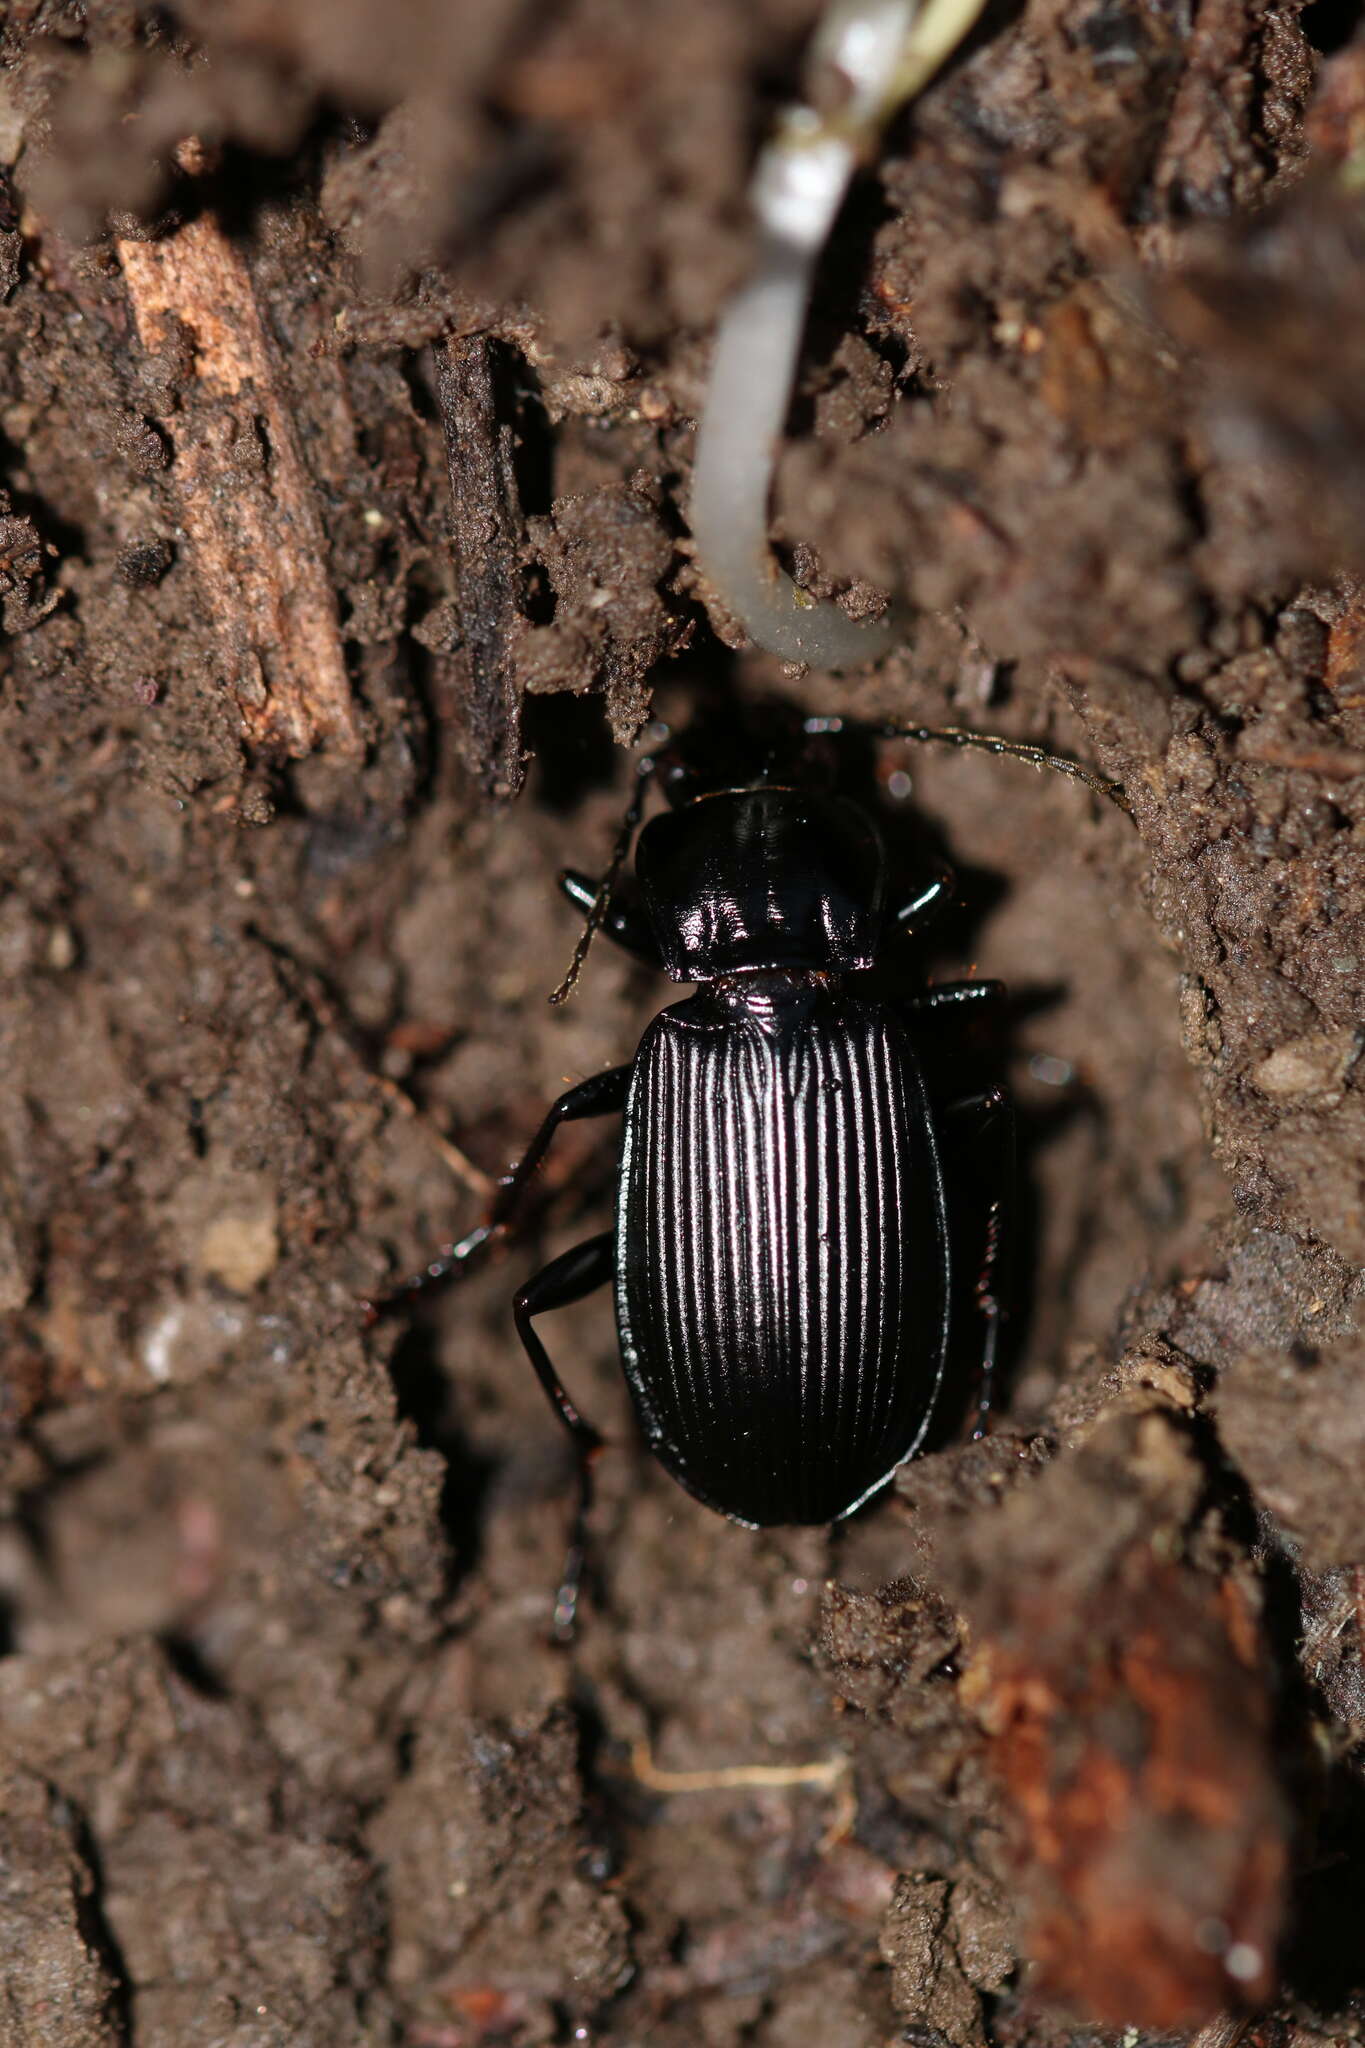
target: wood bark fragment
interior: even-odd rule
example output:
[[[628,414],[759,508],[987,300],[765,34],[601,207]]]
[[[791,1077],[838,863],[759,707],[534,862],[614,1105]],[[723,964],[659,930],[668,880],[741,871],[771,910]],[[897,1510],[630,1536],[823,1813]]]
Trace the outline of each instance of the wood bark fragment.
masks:
[[[1364,700],[1360,694],[1365,678],[1365,584],[1352,577],[1344,582],[1342,609],[1329,628],[1323,682],[1326,689],[1332,692],[1338,709],[1358,709]]]
[[[171,470],[190,555],[221,648],[226,684],[238,701],[248,739],[255,747],[297,758],[322,745],[341,757],[358,758],[365,749],[344,658],[321,518],[303,456],[278,354],[265,326],[246,259],[207,212],[160,241],[120,240],[118,250],[140,340],[152,352],[172,337],[177,321],[193,338],[195,382],[173,424],[174,458]]]
[[[516,794],[525,776],[520,737],[520,692],[515,673],[514,646],[523,629],[521,553],[524,527],[513,457],[513,430],[506,418],[500,418],[496,344],[486,335],[474,335],[435,344],[434,352],[438,398],[445,435],[450,478],[456,598],[463,640],[467,734],[476,773],[488,794],[504,798]]]
[[[1096,1610],[1064,1640],[1042,1600],[1029,1616],[1044,1652],[1022,1648],[1026,1633],[977,1645],[970,1691],[990,1736],[990,1754],[1015,1823],[1028,1949],[1036,1964],[1038,1988],[1102,2023],[1180,2030],[1231,2007],[1254,2008],[1270,1998],[1286,1864],[1283,1818],[1267,1765],[1268,1719],[1264,1678],[1237,1655],[1237,1632],[1256,1625],[1229,1607],[1239,1598],[1231,1581],[1209,1587],[1194,1574],[1153,1560],[1151,1546],[1139,1543],[1124,1555],[1108,1588],[1123,1626]]]
[[[995,1513],[950,1511],[932,1523],[936,1574],[956,1596],[970,1632],[970,1658],[957,1697],[981,1728],[1006,1819],[1012,1898],[1034,1991],[1094,2023],[1175,2033],[1259,2008],[1273,1995],[1289,1858],[1289,1814],[1275,1768],[1273,1687],[1248,1569],[1203,1524],[1206,1478],[1186,1416],[1134,1384],[1130,1398],[1108,1405],[1031,1484],[1017,1486]]]

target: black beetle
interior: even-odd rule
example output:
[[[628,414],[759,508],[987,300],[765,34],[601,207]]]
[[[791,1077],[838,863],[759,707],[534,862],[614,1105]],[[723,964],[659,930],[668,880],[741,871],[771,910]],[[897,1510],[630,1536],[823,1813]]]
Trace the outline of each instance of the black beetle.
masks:
[[[569,993],[595,929],[697,992],[654,1018],[630,1063],[585,1079],[554,1102],[524,1157],[501,1182],[487,1220],[390,1299],[451,1273],[505,1226],[561,1123],[624,1111],[616,1226],[554,1259],[516,1295],[515,1326],[543,1387],[580,1450],[580,1505],[554,1624],[562,1636],[572,1628],[593,1459],[603,1440],[570,1399],[534,1325],[536,1318],[612,1283],[623,1364],[637,1414],[654,1456],[697,1499],[745,1526],[830,1523],[855,1511],[921,1446],[932,1418],[948,1352],[954,1229],[944,1184],[945,1131],[997,1127],[1003,1146],[976,1300],[983,1324],[983,1413],[1001,1313],[994,1277],[1012,1160],[1011,1107],[999,1087],[949,1103],[931,1101],[916,1043],[927,1013],[988,1002],[1003,990],[990,980],[937,984],[895,1004],[850,993],[846,977],[876,964],[894,933],[918,931],[952,894],[951,876],[941,870],[902,907],[888,905],[884,843],[869,812],[820,783],[811,747],[843,721],[809,718],[767,742],[758,772],[701,763],[688,740],[643,760],[611,864],[600,884],[568,871],[560,884],[587,916],[568,974],[551,1001]],[[956,728],[861,728],[873,738],[935,739],[1021,757],[1074,776],[1128,808],[1118,786],[1042,749]],[[638,830],[638,900],[614,893],[654,780],[673,805]]]

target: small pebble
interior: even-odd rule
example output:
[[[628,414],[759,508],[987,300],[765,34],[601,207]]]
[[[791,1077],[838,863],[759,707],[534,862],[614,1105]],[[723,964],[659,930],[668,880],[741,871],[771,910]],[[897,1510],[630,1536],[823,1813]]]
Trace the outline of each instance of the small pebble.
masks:
[[[1029,1072],[1033,1078],[1046,1085],[1053,1087],[1064,1087],[1072,1081],[1075,1071],[1073,1063],[1057,1056],[1038,1054],[1029,1059]]]

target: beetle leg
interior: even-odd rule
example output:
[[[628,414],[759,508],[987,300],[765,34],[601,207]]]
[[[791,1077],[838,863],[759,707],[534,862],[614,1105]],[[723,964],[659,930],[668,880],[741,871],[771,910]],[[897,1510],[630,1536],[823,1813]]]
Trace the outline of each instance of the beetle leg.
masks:
[[[372,1324],[382,1313],[458,1271],[510,1221],[534,1173],[546,1154],[561,1123],[623,1111],[632,1069],[627,1064],[591,1076],[555,1100],[521,1160],[498,1182],[485,1220],[462,1239],[445,1246],[426,1266],[378,1299],[365,1305],[367,1323]]]
[[[1008,1247],[1008,1223],[1015,1176],[1015,1117],[1012,1099],[1003,1087],[997,1086],[949,1103],[944,1113],[949,1116],[974,1118],[974,1137],[994,1136],[997,1152],[996,1193],[991,1196],[986,1216],[985,1248],[974,1290],[974,1301],[983,1323],[982,1352],[978,1368],[976,1411],[970,1439],[977,1442],[987,1434],[1001,1327],[1004,1317],[1002,1272]]]
[[[500,1181],[488,1217],[490,1231],[507,1224],[537,1167],[544,1158],[561,1123],[619,1112],[625,1107],[632,1066],[623,1065],[594,1074],[567,1091],[553,1103],[523,1157]]]
[[[931,881],[909,902],[899,908],[894,914],[894,924],[911,936],[915,936],[934,922],[941,913],[953,900],[956,894],[956,878],[951,868],[942,863],[936,863],[936,871]]]
[[[922,1013],[952,1008],[970,1007],[1003,1000],[1006,992],[1004,983],[996,980],[946,982],[933,986],[905,1000],[904,1007],[912,1013]],[[968,1100],[973,1103],[983,1099],[974,1097]]]
[[[592,1464],[604,1441],[600,1433],[577,1411],[532,1323],[535,1316],[573,1304],[612,1279],[615,1268],[613,1233],[607,1232],[567,1251],[534,1276],[518,1293],[513,1310],[518,1334],[548,1398],[573,1438],[578,1456],[578,1495],[564,1571],[555,1604],[553,1628],[557,1640],[567,1641],[572,1635],[584,1560],[587,1519],[592,1499]]]
[[[369,1327],[397,1304],[441,1281],[462,1268],[468,1259],[482,1249],[492,1235],[492,1227],[485,1221],[459,1240],[444,1246],[424,1267],[381,1295],[361,1303],[365,1327]]]
[[[613,898],[607,905],[600,927],[603,936],[660,971],[663,965],[657,940],[644,914],[635,906]],[[586,915],[590,913],[597,896],[597,884],[580,870],[565,869],[559,876],[559,888],[572,904]]]

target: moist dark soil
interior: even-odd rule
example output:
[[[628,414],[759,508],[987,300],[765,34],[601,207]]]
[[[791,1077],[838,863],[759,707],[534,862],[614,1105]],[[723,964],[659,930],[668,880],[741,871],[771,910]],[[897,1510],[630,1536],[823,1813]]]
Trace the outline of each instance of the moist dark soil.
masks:
[[[744,187],[759,138],[798,83],[814,0],[169,0],[11,0],[0,12],[0,1434],[0,2041],[6,2048],[685,2043],[717,2048],[1052,2048],[1065,2041],[1344,2042],[1365,2025],[1365,1356],[1358,1331],[1365,1211],[1365,43],[1337,0],[1030,0],[987,15],[857,183],[822,268],[774,501],[774,541],[812,589],[902,606],[901,648],[861,679],[797,674],[747,649],[692,558],[685,506],[714,320],[751,254]],[[1008,1333],[992,1434],[970,1441],[970,1359],[956,1357],[933,1448],[837,1531],[745,1532],[706,1512],[652,1465],[633,1430],[603,1298],[546,1325],[575,1396],[607,1432],[577,1641],[549,1642],[572,1485],[571,1453],[515,1341],[508,1303],[524,1275],[610,1220],[613,1134],[567,1129],[519,1232],[462,1281],[364,1329],[361,1306],[465,1230],[564,1084],[628,1058],[664,986],[600,943],[571,1003],[548,1006],[577,931],[555,870],[605,863],[643,728],[770,702],[856,718],[971,723],[1071,752],[1125,785],[1134,816],[1010,760],[851,744],[848,761],[910,887],[947,858],[960,894],[914,974],[1003,978],[1006,1017],[941,1058],[1010,1080],[1022,1121]]]

